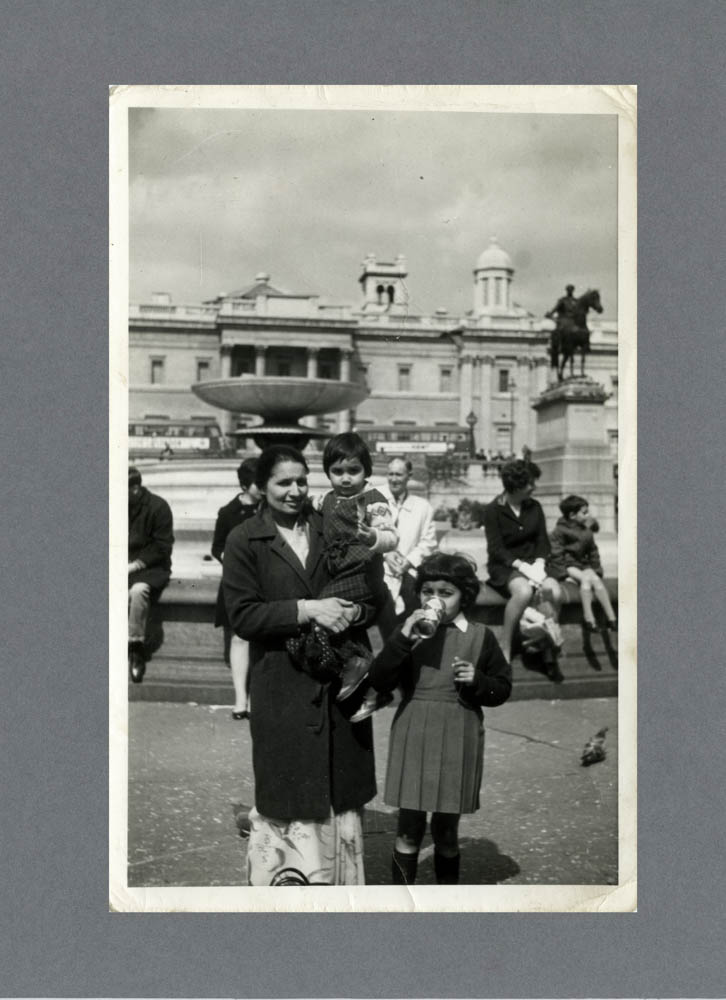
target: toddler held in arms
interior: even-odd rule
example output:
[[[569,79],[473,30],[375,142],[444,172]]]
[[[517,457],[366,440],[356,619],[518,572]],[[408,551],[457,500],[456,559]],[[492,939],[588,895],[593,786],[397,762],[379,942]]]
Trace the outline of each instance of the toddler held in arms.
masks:
[[[396,549],[398,536],[386,498],[366,481],[372,471],[371,456],[365,443],[359,435],[349,432],[335,436],[327,442],[323,455],[323,468],[333,488],[321,498],[315,500],[314,505],[322,513],[325,556],[332,579],[321,594],[321,598],[336,597],[356,603],[383,591],[381,554]],[[359,691],[366,680],[371,660],[370,650],[342,635],[333,635],[316,624],[310,631],[287,641],[287,649],[294,661],[314,669],[321,665],[340,678],[340,689],[336,700],[343,701]],[[379,695],[371,688],[350,719],[355,722],[361,721],[392,700],[392,695]]]

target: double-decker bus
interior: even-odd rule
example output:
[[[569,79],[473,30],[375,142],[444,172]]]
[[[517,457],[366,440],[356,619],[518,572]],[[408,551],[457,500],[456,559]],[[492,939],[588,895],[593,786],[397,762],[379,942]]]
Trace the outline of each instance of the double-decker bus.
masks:
[[[409,425],[393,424],[391,425],[362,425],[356,427],[356,431],[366,442],[371,453],[426,454],[447,454],[468,455],[470,436],[469,428],[452,425]]]
[[[129,422],[129,439],[128,444],[129,458],[134,459],[146,457],[169,458],[176,456],[185,458],[198,457],[221,457],[226,453],[227,447],[219,426],[213,419],[208,421],[151,418],[142,420],[133,420]]]

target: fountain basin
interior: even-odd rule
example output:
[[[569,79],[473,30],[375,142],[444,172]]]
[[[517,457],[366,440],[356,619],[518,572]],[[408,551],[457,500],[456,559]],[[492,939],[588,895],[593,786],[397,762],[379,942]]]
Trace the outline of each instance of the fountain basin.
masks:
[[[237,377],[199,382],[191,386],[193,392],[206,403],[228,411],[249,413],[262,416],[267,424],[296,422],[301,416],[312,416],[336,412],[356,406],[368,396],[368,388],[362,383],[329,379],[276,376],[257,376],[245,374]]]

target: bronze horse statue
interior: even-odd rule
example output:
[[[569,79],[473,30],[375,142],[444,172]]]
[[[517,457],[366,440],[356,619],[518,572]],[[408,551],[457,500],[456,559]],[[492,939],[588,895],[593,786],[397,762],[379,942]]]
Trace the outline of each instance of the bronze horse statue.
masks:
[[[570,377],[574,377],[574,355],[579,349],[581,357],[581,376],[585,375],[585,356],[590,350],[590,334],[586,321],[587,313],[591,308],[601,314],[603,310],[598,290],[589,290],[573,302],[569,315],[560,315],[557,320],[557,325],[550,338],[550,349],[551,367],[556,369],[559,383],[563,380],[565,364],[570,361]]]

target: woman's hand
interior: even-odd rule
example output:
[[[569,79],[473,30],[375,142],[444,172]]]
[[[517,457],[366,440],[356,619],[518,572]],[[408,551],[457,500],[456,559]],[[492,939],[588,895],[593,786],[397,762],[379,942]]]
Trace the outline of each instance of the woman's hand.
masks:
[[[358,606],[352,602],[335,597],[316,600],[305,600],[305,611],[309,619],[332,632],[337,633],[344,631],[358,616]]]
[[[475,677],[475,669],[473,663],[462,659],[457,656],[453,659],[454,675],[455,682],[467,685],[473,684]]]
[[[406,638],[410,638],[412,629],[415,623],[425,617],[425,611],[421,608],[417,608],[412,613],[404,622],[401,628],[401,632]]]

